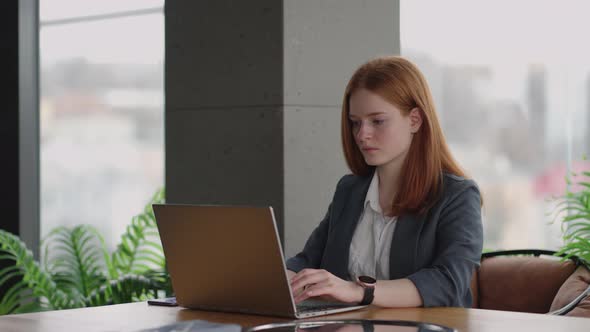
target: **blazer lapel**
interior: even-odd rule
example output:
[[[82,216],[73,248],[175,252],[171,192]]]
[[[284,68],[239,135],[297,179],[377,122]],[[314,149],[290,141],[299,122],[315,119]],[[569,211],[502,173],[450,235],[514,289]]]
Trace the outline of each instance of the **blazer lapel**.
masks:
[[[424,222],[424,215],[407,214],[399,217],[394,232],[390,252],[390,279],[395,279],[404,278],[411,274],[415,269],[418,239]]]
[[[330,269],[337,276],[344,279],[350,279],[348,269],[350,250],[350,246],[354,232],[359,221],[362,212],[364,208],[364,200],[373,176],[369,176],[353,185],[348,196],[343,202],[342,212],[336,221],[336,227],[333,240],[334,248],[330,251],[331,255],[325,260],[330,267]]]

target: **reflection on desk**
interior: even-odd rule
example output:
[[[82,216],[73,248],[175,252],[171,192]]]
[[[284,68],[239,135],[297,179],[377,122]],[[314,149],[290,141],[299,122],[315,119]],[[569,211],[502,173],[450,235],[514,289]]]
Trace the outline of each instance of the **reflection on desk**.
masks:
[[[245,332],[457,332],[452,328],[436,324],[410,321],[392,320],[333,320],[325,321],[297,321],[286,323],[274,323],[250,328]]]
[[[242,328],[239,324],[232,324],[214,323],[202,320],[191,320],[189,321],[183,321],[156,327],[154,328],[144,329],[138,332],[206,332],[241,332]]]

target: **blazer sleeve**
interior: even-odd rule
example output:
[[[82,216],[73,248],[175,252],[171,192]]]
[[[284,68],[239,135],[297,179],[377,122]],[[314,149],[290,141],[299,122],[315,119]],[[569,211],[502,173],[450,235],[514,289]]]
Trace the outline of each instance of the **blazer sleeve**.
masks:
[[[437,253],[430,267],[423,268],[408,276],[417,288],[423,300],[424,307],[443,306],[470,306],[472,303],[461,303],[461,299],[465,298],[465,292],[470,292],[470,283],[474,269],[479,265],[483,243],[483,232],[481,218],[481,203],[479,190],[473,181],[467,181],[469,185],[453,198],[441,211],[436,232],[436,242],[435,249]]]
[[[330,204],[327,212],[325,216],[309,237],[302,251],[295,256],[287,260],[286,265],[288,270],[298,272],[306,268],[319,268],[328,236],[329,226],[329,221],[333,204]]]

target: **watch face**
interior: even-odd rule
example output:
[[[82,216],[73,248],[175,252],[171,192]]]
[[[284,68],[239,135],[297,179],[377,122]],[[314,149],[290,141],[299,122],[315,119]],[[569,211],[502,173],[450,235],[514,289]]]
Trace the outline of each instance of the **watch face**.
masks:
[[[358,278],[360,282],[367,284],[372,284],[376,283],[376,279],[372,277],[368,276],[359,276]]]

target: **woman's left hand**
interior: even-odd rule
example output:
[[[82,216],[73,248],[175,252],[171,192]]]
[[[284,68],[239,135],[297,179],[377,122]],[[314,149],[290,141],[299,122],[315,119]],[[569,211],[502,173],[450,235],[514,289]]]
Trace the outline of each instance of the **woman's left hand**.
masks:
[[[358,303],[362,300],[364,292],[362,286],[350,281],[346,281],[335,276],[326,270],[312,269],[303,269],[291,279],[291,286],[293,294],[297,294],[294,302],[299,303],[311,297],[321,297],[329,300],[350,303]]]

